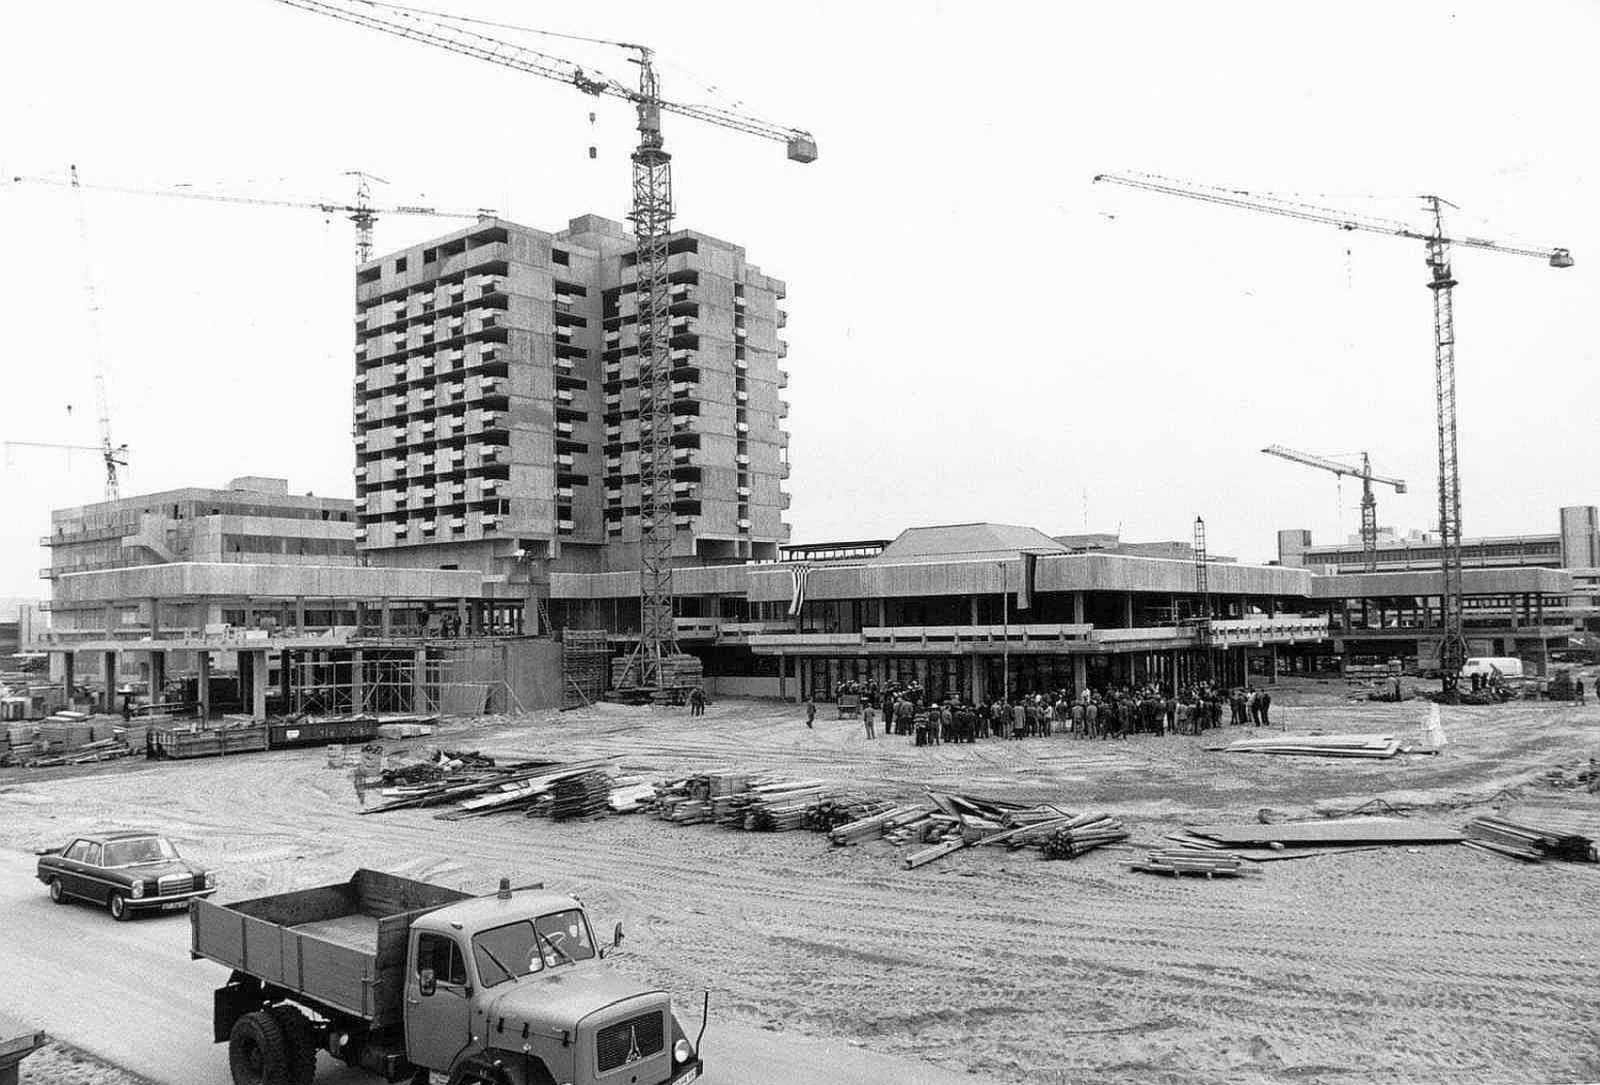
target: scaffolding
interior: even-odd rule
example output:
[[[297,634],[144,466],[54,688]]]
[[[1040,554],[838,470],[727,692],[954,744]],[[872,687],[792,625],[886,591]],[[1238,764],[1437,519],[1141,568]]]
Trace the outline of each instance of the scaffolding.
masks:
[[[293,650],[288,652],[286,702],[290,712],[319,716],[367,713],[378,714],[396,713],[454,715],[523,712],[524,708],[510,684],[498,675],[493,658],[457,646],[415,646]]]
[[[603,630],[582,630],[566,629],[561,632],[562,658],[562,708],[572,708],[586,706],[602,698],[606,691],[612,655],[607,632]]]

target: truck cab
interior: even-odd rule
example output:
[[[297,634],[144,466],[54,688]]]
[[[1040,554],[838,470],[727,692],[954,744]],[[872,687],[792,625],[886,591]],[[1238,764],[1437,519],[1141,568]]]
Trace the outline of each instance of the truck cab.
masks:
[[[659,1083],[697,1078],[700,1065],[672,1012],[669,996],[614,973],[605,963],[582,904],[572,897],[542,891],[502,892],[496,896],[472,899],[417,917],[411,926],[403,1011],[408,1062],[443,1072],[474,1062],[498,1064],[508,1082]]]

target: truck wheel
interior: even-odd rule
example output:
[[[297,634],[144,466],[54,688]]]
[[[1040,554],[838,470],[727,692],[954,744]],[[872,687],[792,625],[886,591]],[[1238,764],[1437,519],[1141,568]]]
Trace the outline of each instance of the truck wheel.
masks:
[[[511,1079],[502,1068],[496,1066],[489,1060],[477,1056],[457,1066],[450,1076],[448,1085],[510,1085]]]
[[[119,922],[123,922],[129,919],[131,914],[128,907],[126,895],[113,892],[108,899],[108,908],[113,919]]]
[[[255,1011],[241,1016],[234,1025],[229,1037],[229,1064],[234,1085],[296,1085],[291,1077],[285,1037],[275,1017],[267,1011]]]
[[[306,1015],[297,1008],[290,1005],[278,1005],[268,1011],[277,1023],[284,1037],[286,1058],[289,1074],[288,1079],[291,1085],[311,1085],[316,1074],[317,1056],[319,1048],[315,1031]]]
[[[52,878],[48,884],[48,890],[51,901],[59,905],[63,905],[69,903],[65,895],[61,882],[59,878]]]

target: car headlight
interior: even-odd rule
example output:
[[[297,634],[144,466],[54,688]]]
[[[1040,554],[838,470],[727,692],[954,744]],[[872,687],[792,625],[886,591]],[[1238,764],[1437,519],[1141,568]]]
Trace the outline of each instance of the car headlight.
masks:
[[[137,880],[132,883],[131,887],[130,896],[135,899],[141,898],[144,894],[144,882],[141,880]]]
[[[675,1062],[680,1063],[687,1062],[691,1056],[692,1050],[686,1039],[678,1039],[674,1045],[673,1052]]]
[[[214,872],[208,872],[205,876],[205,880],[204,884],[207,889],[215,889],[218,883],[217,876]]]

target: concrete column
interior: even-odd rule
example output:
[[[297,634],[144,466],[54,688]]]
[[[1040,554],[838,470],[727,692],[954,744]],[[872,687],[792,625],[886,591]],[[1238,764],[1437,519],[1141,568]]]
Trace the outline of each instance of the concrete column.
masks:
[[[1125,593],[1123,613],[1124,613],[1123,624],[1125,628],[1134,628],[1134,607],[1133,594],[1129,592]]]
[[[160,599],[156,597],[151,597],[146,601],[149,609],[149,633],[152,638],[159,636],[160,632]]]
[[[364,636],[366,623],[366,602],[359,600],[353,601],[355,621],[357,636]]]
[[[293,706],[292,697],[292,672],[294,657],[289,649],[284,649],[280,651],[279,686],[279,691],[282,703],[286,711],[292,711]]]
[[[392,612],[391,601],[387,596],[380,599],[380,635],[385,638],[390,637],[392,628]]]
[[[162,690],[165,684],[166,670],[166,652],[158,650],[150,651],[149,666],[149,703],[159,703],[162,699]]]
[[[304,596],[297,596],[294,601],[294,624],[299,635],[304,635],[306,627],[306,601]]]
[[[361,650],[357,649],[352,651],[351,685],[352,713],[358,713],[363,712],[364,695],[363,654]]]
[[[104,691],[101,707],[103,712],[112,713],[116,711],[116,691],[119,675],[119,654],[116,650],[102,652],[102,667],[104,682]]]
[[[415,713],[422,713],[427,711],[426,683],[426,664],[427,654],[426,649],[420,648],[414,651],[412,683],[412,701],[411,710]]]
[[[975,653],[966,657],[969,670],[969,687],[974,704],[981,704],[986,700],[985,679],[985,669],[982,665],[982,659]]]
[[[787,664],[787,657],[781,652],[777,655],[778,669],[778,694],[780,699],[787,699],[787,678],[786,674]]]
[[[210,696],[211,656],[209,651],[202,650],[198,653],[197,708],[198,716],[202,723],[209,719],[210,713]]]
[[[975,594],[974,596],[969,597],[969,624],[976,627],[979,623],[979,603],[978,598]]]
[[[469,633],[467,601],[464,597],[459,597],[456,601],[456,614],[458,622],[458,629],[461,634]]]
[[[1073,614],[1073,624],[1084,624],[1086,620],[1086,604],[1085,593],[1081,591],[1072,592]]]
[[[880,598],[877,602],[877,625],[884,628],[888,625],[887,612],[887,598]]]
[[[75,681],[75,653],[69,650],[63,653],[63,687],[69,709]]]
[[[252,720],[265,721],[267,714],[267,696],[268,674],[267,651],[263,649],[249,653],[251,660]]]

